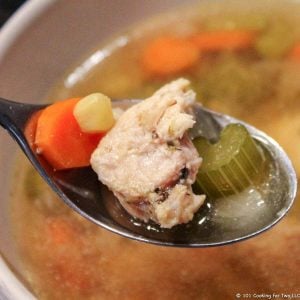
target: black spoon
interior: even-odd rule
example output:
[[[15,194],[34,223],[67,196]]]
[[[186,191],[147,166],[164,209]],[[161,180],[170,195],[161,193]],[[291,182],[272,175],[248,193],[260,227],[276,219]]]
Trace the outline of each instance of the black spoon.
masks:
[[[26,123],[33,113],[47,106],[18,103],[0,98],[0,124],[6,129],[19,145],[33,165],[43,178],[66,204],[83,216],[100,226],[126,237],[145,242],[166,246],[195,247],[202,247],[222,245],[240,241],[256,235],[270,228],[283,218],[292,205],[295,198],[297,186],[297,177],[290,161],[286,154],[274,140],[259,130],[237,119],[208,110],[199,105],[194,106],[197,123],[191,134],[195,136],[204,136],[209,139],[214,140],[218,137],[220,130],[229,123],[241,123],[245,125],[250,133],[261,145],[270,157],[270,163],[275,175],[267,179],[268,191],[264,193],[263,198],[265,209],[264,214],[254,215],[252,224],[241,225],[245,216],[233,212],[231,217],[221,212],[221,217],[216,213],[219,208],[212,202],[208,201],[190,223],[176,226],[171,229],[162,229],[157,225],[151,222],[146,224],[129,216],[110,191],[98,181],[96,173],[90,168],[81,168],[64,171],[54,171],[45,160],[31,149],[24,135],[24,130]],[[119,100],[112,103],[116,107],[128,107],[140,101],[138,100]],[[236,203],[231,199],[229,203]]]

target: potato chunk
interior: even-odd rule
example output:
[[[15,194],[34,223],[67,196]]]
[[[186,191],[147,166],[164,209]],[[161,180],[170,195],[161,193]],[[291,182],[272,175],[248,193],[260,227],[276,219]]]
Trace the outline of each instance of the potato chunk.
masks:
[[[73,113],[80,127],[83,132],[92,133],[107,131],[114,125],[115,121],[112,110],[110,98],[100,93],[93,93],[81,99],[76,105],[74,109]]]

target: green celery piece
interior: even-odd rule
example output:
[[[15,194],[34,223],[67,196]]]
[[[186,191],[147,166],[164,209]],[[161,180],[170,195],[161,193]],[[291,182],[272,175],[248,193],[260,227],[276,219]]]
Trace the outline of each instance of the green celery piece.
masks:
[[[269,28],[260,35],[257,40],[255,46],[256,51],[264,58],[273,59],[279,59],[283,57],[289,50],[295,42],[295,36],[294,32],[293,27],[286,22],[281,20],[276,20],[277,22],[269,26]]]
[[[223,129],[221,133],[219,142],[212,144],[202,137],[196,138],[193,142],[199,154],[204,159],[197,175],[197,184],[204,193],[210,197],[215,198],[224,197],[241,192],[243,190],[253,183],[260,172],[264,161],[264,157],[263,153],[258,147],[256,143],[243,125],[239,124],[230,124]]]
[[[223,15],[225,14],[220,15],[215,18],[209,18],[205,21],[203,25],[206,30],[214,31],[219,30],[251,30],[260,31],[266,28],[268,23],[268,19],[265,15],[257,13],[253,14],[243,14],[239,13],[234,15]]]

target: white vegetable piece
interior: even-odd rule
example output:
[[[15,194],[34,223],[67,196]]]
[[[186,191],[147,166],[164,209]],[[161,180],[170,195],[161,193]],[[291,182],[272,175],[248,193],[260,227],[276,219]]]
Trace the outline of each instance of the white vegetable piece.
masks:
[[[74,109],[73,113],[82,131],[88,133],[93,133],[107,131],[112,128],[115,122],[112,109],[111,103],[111,99],[105,95],[98,93],[93,93],[81,99],[76,105]]]

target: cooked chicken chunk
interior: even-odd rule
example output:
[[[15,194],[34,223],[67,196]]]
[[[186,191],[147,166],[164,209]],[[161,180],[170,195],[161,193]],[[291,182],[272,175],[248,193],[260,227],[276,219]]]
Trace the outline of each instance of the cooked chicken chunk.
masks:
[[[186,223],[192,219],[194,214],[204,202],[205,195],[195,195],[190,186],[195,180],[198,169],[201,163],[201,159],[187,134],[187,130],[193,126],[195,122],[190,112],[191,106],[195,100],[195,95],[193,91],[188,89],[189,81],[181,78],[161,88],[149,98],[125,111],[111,131],[103,138],[91,158],[91,166],[98,175],[100,181],[109,187],[126,210],[133,216],[146,221],[151,219],[165,228],[170,228],[177,224]]]

